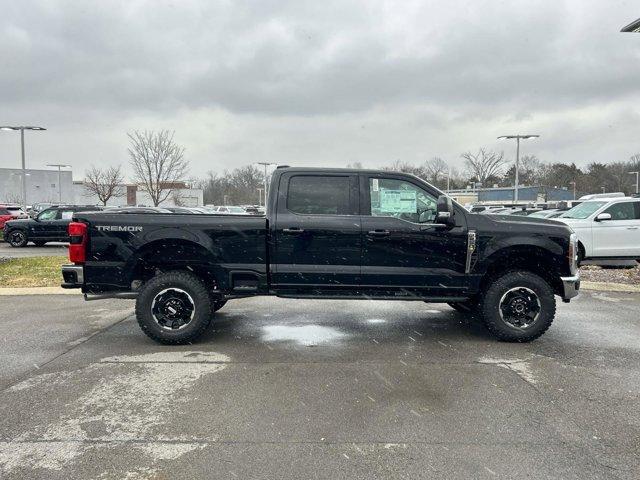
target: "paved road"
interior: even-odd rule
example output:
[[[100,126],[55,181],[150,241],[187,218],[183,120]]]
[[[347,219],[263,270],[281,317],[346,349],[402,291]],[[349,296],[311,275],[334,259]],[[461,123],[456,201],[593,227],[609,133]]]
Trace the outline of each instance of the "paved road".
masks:
[[[532,344],[500,344],[447,306],[405,302],[310,301],[263,298],[231,301],[217,316],[215,326],[197,345],[163,348],[142,336],[131,316],[131,301],[84,302],[76,296],[0,297],[0,477],[4,479],[239,478],[568,478],[637,479],[640,473],[640,294],[586,293],[569,305],[560,304],[557,320],[546,335]]]
[[[47,244],[42,247],[37,247],[30,242],[27,247],[21,248],[16,248],[12,247],[7,243],[3,241],[0,241],[0,258],[17,258],[28,257],[68,255],[67,243],[52,242]]]

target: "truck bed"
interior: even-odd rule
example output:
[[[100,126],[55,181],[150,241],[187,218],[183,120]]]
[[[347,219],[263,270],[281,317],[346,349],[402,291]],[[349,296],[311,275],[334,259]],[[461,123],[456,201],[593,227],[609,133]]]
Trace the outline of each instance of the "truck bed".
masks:
[[[266,281],[268,257],[267,248],[267,219],[263,216],[229,215],[149,214],[123,214],[103,212],[83,212],[74,216],[74,221],[86,222],[88,230],[87,256],[84,271],[84,281],[90,290],[82,289],[86,293],[97,293],[115,290],[131,290],[133,278],[146,268],[156,270],[165,264],[169,267],[181,266],[192,269],[209,269],[213,277],[231,280],[231,275],[244,273],[248,285],[257,288],[262,285],[266,289]]]

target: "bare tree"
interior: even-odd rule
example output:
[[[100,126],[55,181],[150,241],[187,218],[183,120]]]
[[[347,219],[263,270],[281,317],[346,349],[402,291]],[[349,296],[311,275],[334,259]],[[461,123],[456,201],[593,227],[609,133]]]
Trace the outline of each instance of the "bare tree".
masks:
[[[157,132],[149,131],[128,133],[130,144],[128,150],[130,157],[130,163],[134,172],[134,178],[149,195],[154,205],[157,206],[166,200],[177,187],[176,185],[184,178],[188,169],[188,163],[184,158],[184,148],[174,143],[174,132],[163,130]]]
[[[121,172],[121,167],[110,167],[104,170],[93,166],[85,173],[84,187],[87,192],[87,196],[91,195],[95,195],[103,205],[106,205],[110,198],[124,195],[122,185],[124,178]]]
[[[499,153],[492,151],[487,151],[483,148],[481,148],[476,155],[470,152],[463,153],[461,156],[465,161],[465,166],[471,176],[475,178],[484,185],[489,178],[496,177],[500,175],[505,164],[504,155],[503,151]]]
[[[449,168],[446,162],[439,157],[434,157],[427,161],[426,161],[423,168],[426,175],[426,179],[435,186],[440,187],[443,179],[448,172]]]

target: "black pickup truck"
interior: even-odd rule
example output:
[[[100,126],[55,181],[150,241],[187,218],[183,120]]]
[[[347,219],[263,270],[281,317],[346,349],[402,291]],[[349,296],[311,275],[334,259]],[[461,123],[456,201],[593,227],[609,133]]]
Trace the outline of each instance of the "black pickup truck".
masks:
[[[576,237],[569,228],[555,221],[527,217],[472,215],[440,191],[413,175],[369,170],[291,168],[278,168],[272,176],[266,216],[156,214],[148,215],[101,212],[77,212],[69,227],[71,264],[63,267],[64,288],[81,288],[87,299],[119,297],[136,299],[136,316],[143,331],[154,340],[171,344],[191,342],[207,328],[214,313],[230,299],[259,295],[274,295],[290,298],[417,300],[428,302],[446,302],[458,311],[478,317],[495,336],[506,341],[530,341],[542,335],[554,321],[556,294],[567,302],[579,293],[579,277],[576,264]]]
[[[101,207],[91,206],[67,205],[60,205],[58,206],[53,206],[42,211],[32,218],[12,220],[5,223],[3,234],[4,241],[17,248],[26,247],[29,242],[33,242],[37,246],[41,246],[49,242],[69,242],[68,230],[68,226],[71,222],[74,213],[85,211],[95,211],[101,209]]]

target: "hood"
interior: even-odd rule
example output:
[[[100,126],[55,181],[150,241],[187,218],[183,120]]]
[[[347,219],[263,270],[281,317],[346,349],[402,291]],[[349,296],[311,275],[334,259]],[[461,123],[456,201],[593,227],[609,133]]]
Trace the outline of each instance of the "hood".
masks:
[[[5,225],[18,227],[18,226],[35,223],[35,220],[34,220],[30,218],[21,218],[23,219],[18,219],[8,220]]]
[[[537,233],[547,233],[564,234],[569,235],[572,229],[566,224],[555,219],[548,219],[528,216],[506,215],[479,215],[482,217],[508,228],[512,227],[519,230],[526,230]]]

